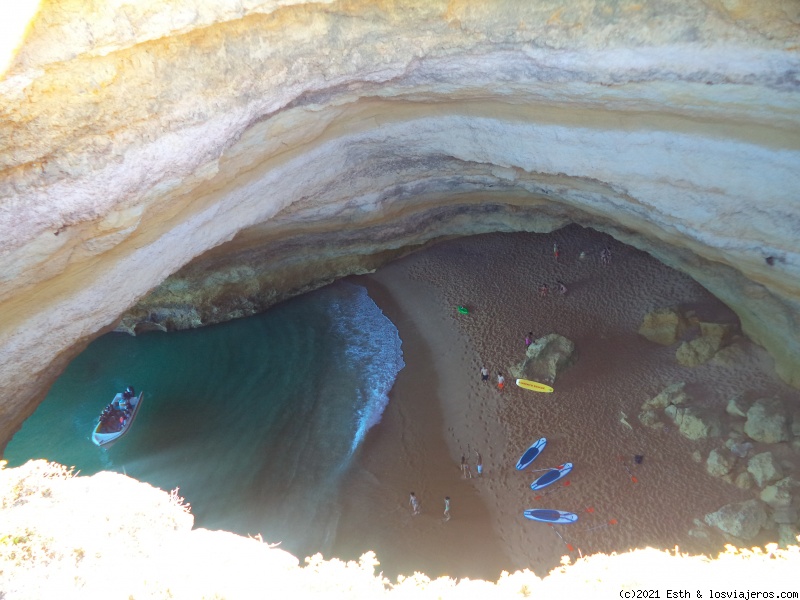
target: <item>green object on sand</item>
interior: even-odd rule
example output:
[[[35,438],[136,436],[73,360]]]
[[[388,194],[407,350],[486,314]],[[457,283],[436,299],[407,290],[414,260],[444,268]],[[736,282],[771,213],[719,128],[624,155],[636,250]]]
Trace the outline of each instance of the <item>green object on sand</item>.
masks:
[[[458,306],[457,309],[459,313],[464,314],[468,314],[469,312],[469,310],[464,306]]]

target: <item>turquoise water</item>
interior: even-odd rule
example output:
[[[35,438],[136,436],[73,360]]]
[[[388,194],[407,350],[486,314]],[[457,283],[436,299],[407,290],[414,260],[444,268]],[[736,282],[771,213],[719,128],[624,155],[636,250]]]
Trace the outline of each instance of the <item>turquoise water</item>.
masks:
[[[263,314],[197,330],[165,334],[153,333],[134,338],[123,333],[101,336],[68,366],[42,403],[8,445],[5,457],[13,467],[35,457],[73,466],[85,476],[103,470],[122,472],[166,490],[177,488],[192,506],[196,526],[261,536],[298,555],[329,548],[335,538],[340,483],[368,429],[379,421],[396,375],[404,367],[398,331],[371,300],[363,287],[341,282],[282,304]],[[89,439],[100,410],[127,384],[144,391],[144,402],[131,431],[108,449],[95,447]]]

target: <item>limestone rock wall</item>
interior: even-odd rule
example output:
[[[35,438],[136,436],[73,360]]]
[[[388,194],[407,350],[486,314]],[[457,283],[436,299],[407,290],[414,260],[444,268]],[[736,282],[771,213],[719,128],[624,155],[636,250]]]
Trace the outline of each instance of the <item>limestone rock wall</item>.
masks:
[[[800,6],[792,0],[646,0],[642,2],[427,0],[305,2],[288,0],[94,2],[43,0],[21,48],[0,82],[0,441],[7,439],[36,405],[69,357],[100,330],[113,326],[149,292],[159,288],[127,315],[121,326],[192,326],[248,312],[346,273],[362,271],[436,238],[487,231],[545,231],[572,221],[599,228],[689,273],[739,313],[745,332],[771,351],[783,379],[800,386],[800,254],[797,241],[800,230]]]

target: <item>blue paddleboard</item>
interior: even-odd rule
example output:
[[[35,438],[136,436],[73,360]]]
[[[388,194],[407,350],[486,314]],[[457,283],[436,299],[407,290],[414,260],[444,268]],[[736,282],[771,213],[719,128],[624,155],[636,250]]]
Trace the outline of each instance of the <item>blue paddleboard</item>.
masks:
[[[578,515],[564,511],[548,509],[529,509],[524,511],[524,516],[529,519],[543,522],[554,523],[573,523],[578,520]]]
[[[573,465],[572,463],[565,463],[549,470],[534,481],[531,485],[531,490],[536,490],[541,489],[561,479],[571,472]]]
[[[523,470],[529,466],[538,456],[545,447],[547,442],[546,438],[543,437],[538,440],[531,446],[526,451],[519,460],[516,466],[516,470]]]

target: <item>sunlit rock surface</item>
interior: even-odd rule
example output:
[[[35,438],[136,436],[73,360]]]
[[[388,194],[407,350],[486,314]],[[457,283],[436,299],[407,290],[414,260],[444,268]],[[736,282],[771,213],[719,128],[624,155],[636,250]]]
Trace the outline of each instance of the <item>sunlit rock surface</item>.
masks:
[[[791,0],[595,2],[374,1],[110,2],[44,2],[0,86],[0,441],[5,441],[34,408],[62,367],[98,330],[192,327],[249,313],[342,275],[376,268],[387,260],[439,237],[494,231],[548,231],[573,221],[611,234],[690,274],[737,312],[744,332],[769,350],[783,379],[800,386],[800,255],[798,251],[800,170],[800,4]]]
[[[90,477],[73,475],[63,466],[39,460],[8,470],[0,460],[0,507],[4,515],[0,562],[4,599],[59,598],[101,599],[156,598],[192,599],[205,598],[247,599],[269,597],[374,599],[385,598],[506,599],[532,597],[617,597],[621,590],[686,588],[708,590],[752,589],[753,582],[777,593],[785,591],[800,562],[800,552],[791,526],[785,526],[786,551],[772,544],[765,550],[736,550],[733,546],[717,557],[675,555],[650,548],[620,554],[585,556],[573,562],[565,555],[561,567],[541,579],[529,570],[501,574],[497,582],[443,577],[433,580],[419,572],[391,581],[382,574],[376,554],[367,551],[358,561],[325,560],[319,553],[302,563],[297,558],[259,538],[245,538],[226,532],[192,528],[193,518],[176,489],[170,494],[117,473],[102,472]],[[763,525],[767,516],[759,500],[727,506],[706,517],[710,525],[743,537]]]

